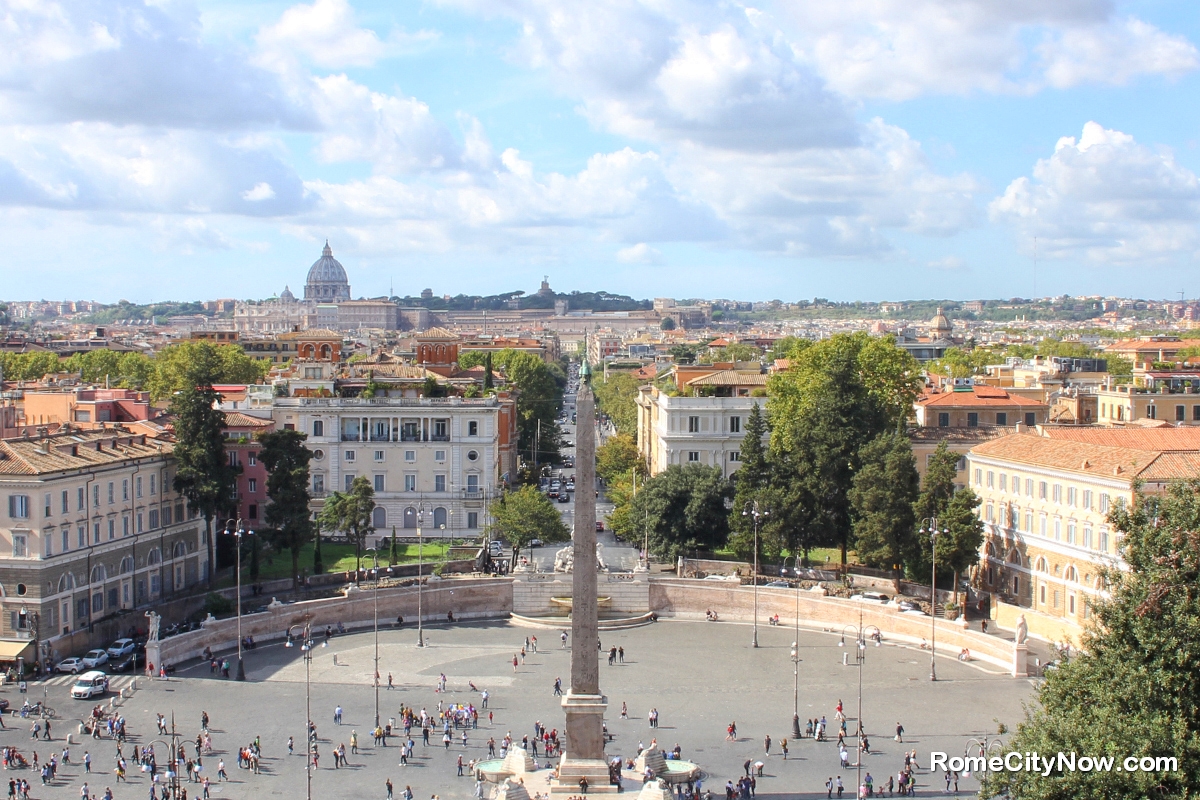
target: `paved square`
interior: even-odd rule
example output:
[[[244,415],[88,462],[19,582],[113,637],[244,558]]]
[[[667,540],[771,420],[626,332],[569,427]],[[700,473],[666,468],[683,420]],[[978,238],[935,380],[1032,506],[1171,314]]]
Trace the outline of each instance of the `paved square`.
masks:
[[[313,779],[314,797],[383,798],[388,777],[399,791],[408,784],[416,797],[471,798],[474,781],[456,777],[456,758],[483,759],[488,737],[531,735],[535,720],[562,731],[563,715],[552,689],[556,677],[569,678],[569,651],[560,649],[558,631],[525,629],[500,622],[426,627],[427,648],[417,649],[415,628],[380,631],[380,716],[385,724],[403,704],[435,713],[438,701],[480,704],[468,681],[491,693],[492,724],[484,711],[464,750],[457,737],[447,753],[436,735],[427,749],[417,736],[416,758],[408,767],[399,767],[397,747],[371,747],[375,692],[371,685],[374,638],[371,630],[334,637],[327,648],[316,648],[311,668],[311,702],[323,757]],[[759,625],[760,648],[752,650],[749,624],[662,621],[652,626],[602,633],[602,645],[624,647],[625,663],[610,667],[601,659],[601,685],[608,698],[609,755],[631,758],[656,735],[661,748],[681,746],[684,758],[698,762],[706,773],[705,787],[721,798],[726,779],[740,777],[745,760],[762,758],[766,734],[773,740],[757,795],[768,798],[823,797],[826,778],[841,774],[848,798],[854,796],[855,770],[841,770],[835,742],[789,741],[790,757],[784,762],[777,742],[790,737],[794,680],[789,656],[794,629]],[[215,754],[204,759],[206,774],[215,780],[217,760],[223,758],[232,781],[212,785],[212,796],[232,798],[305,797],[304,757],[287,755],[286,738],[293,735],[302,753],[305,713],[305,668],[298,649],[270,643],[246,653],[248,682],[239,683],[211,676],[207,665],[187,665],[169,682],[137,680],[141,688],[120,707],[137,746],[154,739],[156,712],[172,717],[184,741],[195,740],[203,710],[210,714]],[[885,642],[867,649],[863,681],[863,715],[873,751],[863,762],[879,786],[902,767],[904,750],[917,749],[920,766],[927,768],[930,749],[961,753],[970,737],[995,734],[997,719],[1012,728],[1023,716],[1022,703],[1032,697],[1031,683],[939,658],[937,684],[930,683],[928,652]],[[825,715],[835,733],[834,707],[841,698],[854,731],[859,668],[843,665],[837,635],[802,631],[799,704],[800,720]],[[31,769],[6,773],[31,780],[34,798],[78,798],[84,779],[99,798],[110,785],[117,799],[148,797],[147,776],[131,769],[129,785],[114,783],[114,742],[80,737],[70,749],[73,763],[90,750],[95,774],[89,777],[76,765],[60,767],[55,785],[45,788]],[[51,678],[48,697],[58,714],[53,730],[55,741],[34,746],[43,762],[90,709],[94,703],[69,699],[69,677]],[[261,776],[236,768],[236,751],[260,735],[265,758]],[[361,750],[347,768],[333,769],[331,749],[348,741],[357,730]],[[28,723],[16,730],[11,716],[0,742],[30,755]],[[918,794],[941,797],[944,781],[922,770],[918,776]],[[512,661],[527,637],[537,636],[540,648],[513,672]],[[660,713],[660,727],[652,731],[645,717],[652,707]],[[904,745],[892,741],[897,721],[906,728]],[[738,741],[726,741],[726,725],[737,721]],[[974,778],[960,780],[961,795],[975,792]],[[3,693],[18,708],[23,698],[9,686]],[[437,677],[445,672],[449,691],[435,693]],[[334,707],[344,707],[344,725],[333,724]],[[186,785],[189,797],[200,797],[198,784]],[[619,719],[622,702],[628,705],[630,719]],[[41,684],[34,684],[29,696],[41,697]],[[389,671],[397,688],[385,688]]]

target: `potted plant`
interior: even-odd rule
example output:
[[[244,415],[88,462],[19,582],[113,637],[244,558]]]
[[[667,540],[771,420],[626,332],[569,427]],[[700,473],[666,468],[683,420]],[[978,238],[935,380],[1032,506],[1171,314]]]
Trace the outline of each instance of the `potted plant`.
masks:
[[[952,621],[957,619],[960,613],[959,607],[952,601],[944,605],[944,618]]]

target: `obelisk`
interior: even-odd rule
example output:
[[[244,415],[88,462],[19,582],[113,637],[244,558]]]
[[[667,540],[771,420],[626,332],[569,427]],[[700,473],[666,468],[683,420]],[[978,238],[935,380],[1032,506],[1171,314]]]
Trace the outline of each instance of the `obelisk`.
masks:
[[[574,501],[572,608],[571,686],[562,703],[566,716],[566,746],[560,761],[559,777],[552,787],[555,794],[579,794],[581,779],[586,778],[589,793],[615,792],[617,787],[610,785],[604,749],[603,723],[607,702],[599,688],[598,604],[595,514],[595,429],[594,398],[590,385],[590,371],[585,359],[580,371],[580,385],[577,394],[576,470],[577,484]]]

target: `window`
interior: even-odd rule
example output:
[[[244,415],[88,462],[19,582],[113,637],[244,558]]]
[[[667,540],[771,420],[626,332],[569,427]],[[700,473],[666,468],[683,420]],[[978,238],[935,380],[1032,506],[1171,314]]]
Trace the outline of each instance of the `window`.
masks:
[[[1058,503],[1062,503],[1062,486],[1059,484],[1055,484],[1052,489],[1052,496],[1053,502]]]
[[[67,490],[63,490],[61,493],[61,512],[66,515],[69,511],[69,495]]]
[[[129,501],[129,483],[128,479],[122,479],[122,501]]]
[[[739,451],[730,451],[729,454],[729,461],[734,462],[739,462],[741,459]]]
[[[1053,602],[1052,604],[1054,608],[1058,608],[1060,601],[1060,591],[1056,589],[1053,593]]]
[[[1038,499],[1043,500],[1047,499],[1048,489],[1048,484],[1044,481],[1040,481],[1038,487]]]
[[[946,428],[950,426],[950,416],[948,412],[938,412],[938,427],[942,428]]]
[[[994,513],[994,504],[990,502],[986,504],[985,516],[985,520],[990,523],[995,522]]]
[[[1025,414],[1025,425],[1032,427],[1036,425],[1036,415],[1033,411]]]
[[[446,450],[435,450],[434,455],[435,461],[440,462],[444,462],[446,459]]]
[[[126,536],[130,535],[130,516],[122,516],[122,536]]]
[[[741,433],[741,418],[736,416],[730,418],[729,423],[729,427],[730,433]]]
[[[107,519],[107,537],[110,541],[115,539],[115,519]]]
[[[1007,426],[1007,413],[1003,412],[996,412],[996,426]]]
[[[1103,514],[1107,514],[1109,510],[1110,500],[1110,496],[1106,493],[1101,493],[1099,497],[1099,512]]]
[[[16,519],[27,519],[29,516],[29,498],[25,495],[10,495],[8,506],[9,517]]]
[[[1039,597],[1040,603],[1044,605],[1046,602],[1047,596],[1047,592],[1046,587],[1044,584],[1039,587]]]
[[[61,532],[62,545],[61,549],[63,553],[69,551],[70,543],[69,545],[70,529],[64,528]]]
[[[87,530],[85,524],[80,524],[77,529],[77,541],[79,549],[87,546]]]
[[[688,451],[688,462],[700,462],[700,455],[699,451]]]
[[[1074,522],[1070,521],[1067,526],[1067,543],[1073,545],[1076,543],[1076,526]]]
[[[345,487],[344,491],[350,491],[351,487],[356,476],[354,473],[348,473],[344,475],[344,483]]]
[[[1061,541],[1061,520],[1055,519],[1053,526],[1054,533],[1054,537],[1056,541]]]
[[[151,508],[148,513],[149,525],[149,530],[156,530],[159,526],[159,510],[155,508]]]
[[[249,504],[248,507],[248,515],[249,519],[254,520],[258,519],[257,510],[257,504]]]
[[[1149,419],[1156,419],[1156,406],[1153,404],[1149,404],[1146,409],[1146,417]]]
[[[1076,507],[1077,503],[1077,489],[1074,487],[1068,487],[1067,492],[1067,504],[1071,507]]]
[[[1039,533],[1043,536],[1047,536],[1047,518],[1045,514],[1041,514],[1039,517]]]
[[[987,488],[994,488],[994,481],[995,475],[993,471],[990,470],[986,472],[987,478]]]
[[[93,492],[93,504],[92,502],[93,507],[99,507],[100,503],[99,484],[92,486]]]
[[[248,466],[253,467],[257,466],[257,452],[251,452],[247,454]]]
[[[144,518],[142,513],[138,512],[136,515],[136,532],[140,534],[144,531]]]
[[[377,492],[385,492],[385,475],[381,474],[376,474],[373,476],[374,490]]]
[[[478,512],[467,512],[467,529],[474,529],[478,528]]]
[[[433,421],[431,439],[435,441],[449,441],[448,430],[448,420],[442,419],[437,419]]]
[[[135,496],[140,499],[143,496],[142,479],[139,475],[138,477],[135,477]]]
[[[698,433],[700,430],[700,416],[688,416],[688,433]]]
[[[1186,407],[1183,405],[1175,405],[1175,419],[1178,421],[1186,421]]]
[[[154,497],[157,493],[157,475],[152,473],[149,477],[149,494]],[[236,465],[236,458],[233,463]],[[236,456],[236,453],[232,454]]]
[[[50,517],[52,514],[52,496],[49,492],[44,495],[44,517]]]
[[[13,534],[12,539],[13,544],[12,555],[15,558],[24,558],[28,556],[28,539],[26,534]]]
[[[1020,593],[1020,578],[1014,575],[1012,583],[1012,591],[1013,595],[1019,597]]]
[[[314,474],[312,478],[313,494],[318,495],[323,494],[325,490],[325,476],[322,474]]]
[[[446,492],[446,474],[436,474],[434,477],[434,490],[437,492]]]
[[[377,529],[382,529],[387,527],[387,516],[386,509],[380,506],[376,506],[372,512],[372,526]]]
[[[385,460],[385,451],[381,450],[374,450],[374,460],[377,462],[381,462]]]
[[[1076,611],[1075,598],[1075,594],[1068,594],[1068,612],[1073,615],[1074,615]]]
[[[467,459],[473,462],[479,459],[479,453],[475,450],[469,450],[467,453]]]
[[[978,468],[975,471],[975,484],[978,486],[982,486],[982,470]]]
[[[480,491],[479,486],[479,474],[470,474],[466,476],[467,484],[466,490],[468,494],[476,494]]]
[[[433,523],[435,528],[442,529],[449,527],[447,509],[443,507],[438,507],[434,509],[433,516]]]
[[[467,436],[478,436],[478,421],[469,421],[467,424]]]
[[[1192,410],[1192,417],[1193,421],[1200,421],[1200,405],[1193,405]]]
[[[1024,516],[1025,523],[1024,526],[1024,531],[1027,533],[1033,533],[1033,517],[1032,512],[1027,511]]]
[[[354,450],[347,450],[344,454],[344,460],[347,462],[354,462],[356,459],[356,454]]]
[[[312,422],[312,435],[315,437],[324,437],[324,425],[322,420],[317,420]]]
[[[107,485],[107,500],[109,505],[114,504],[115,500],[115,487],[114,482],[109,481]]]
[[[416,450],[406,450],[404,453],[404,458],[406,462],[415,462],[416,458]]]
[[[416,475],[412,474],[406,474],[404,477],[404,491],[409,492],[416,492]]]
[[[999,489],[1002,493],[1007,491],[1007,475],[1002,472],[999,476]]]
[[[967,427],[978,427],[979,421],[979,417],[977,412],[967,412]]]
[[[1088,549],[1092,548],[1093,533],[1091,527],[1085,527],[1083,533],[1083,546]]]
[[[1098,543],[1098,550],[1106,553],[1109,551],[1108,540],[1108,534],[1107,529],[1101,528],[1099,532]]]
[[[1032,498],[1034,494],[1034,481],[1030,478],[1026,478],[1025,483],[1025,492],[1026,496]]]
[[[1082,507],[1086,510],[1092,510],[1092,490],[1084,490],[1082,493]]]

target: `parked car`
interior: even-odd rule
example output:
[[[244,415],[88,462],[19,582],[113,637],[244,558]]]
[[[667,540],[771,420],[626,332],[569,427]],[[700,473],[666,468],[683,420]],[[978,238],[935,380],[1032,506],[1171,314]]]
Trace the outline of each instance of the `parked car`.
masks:
[[[107,653],[110,658],[116,658],[128,655],[135,650],[136,644],[132,638],[123,638],[117,640],[107,648]]]
[[[532,538],[529,543],[529,547],[540,547],[544,545],[543,541],[539,538]]]
[[[145,666],[145,653],[143,649],[131,653],[119,659],[115,659],[108,665],[111,672],[136,672],[140,669]],[[267,610],[264,606],[264,611]]]
[[[860,602],[866,602],[887,603],[889,600],[888,596],[878,592],[863,592],[849,597],[850,600]]]
[[[776,580],[765,584],[765,588],[791,588],[791,585],[787,581],[781,580]]]
[[[59,662],[55,667],[56,672],[64,674],[78,674],[86,669],[80,657],[69,657]]]
[[[598,520],[596,523],[596,532],[602,532],[605,530],[603,521]]]
[[[95,668],[108,662],[108,653],[103,649],[98,648],[89,651],[79,660],[83,667],[90,670]]]
[[[703,580],[708,581],[740,582],[740,577],[736,575],[714,575],[709,575],[703,578]]]
[[[103,671],[93,670],[80,675],[71,689],[71,696],[75,699],[90,699],[94,697],[104,695],[108,690],[108,677]]]
[[[498,540],[491,540],[488,546],[490,556],[497,557],[504,555],[504,543]]]

